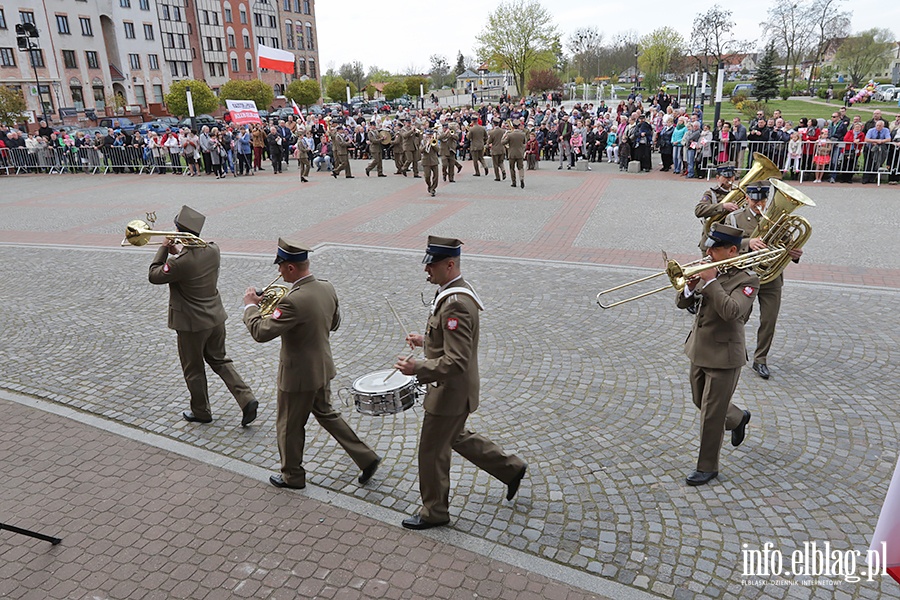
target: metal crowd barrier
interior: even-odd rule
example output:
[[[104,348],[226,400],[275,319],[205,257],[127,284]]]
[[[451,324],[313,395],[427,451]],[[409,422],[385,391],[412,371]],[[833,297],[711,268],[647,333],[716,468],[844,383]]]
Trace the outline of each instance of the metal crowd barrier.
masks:
[[[735,166],[739,175],[750,168],[753,154],[758,152],[764,155],[780,168],[784,174],[802,182],[806,179],[814,178],[818,170],[816,160],[817,154],[827,161],[821,170],[823,180],[833,178],[842,182],[851,182],[854,176],[860,175],[864,181],[873,181],[879,186],[891,176],[900,175],[900,146],[891,142],[879,145],[856,142],[830,141],[820,144],[814,141],[800,142],[799,156],[792,155],[786,142],[764,142],[724,143],[714,141],[709,144],[708,157],[702,149],[694,151],[699,155],[699,172],[704,173],[707,179],[714,177],[717,167],[727,163]]]
[[[58,174],[69,173],[82,173],[95,174],[118,173],[153,174],[171,172],[185,172],[187,168],[180,155],[159,147],[158,153],[148,149],[115,146],[103,149],[91,147],[66,147],[13,148],[0,148],[0,173],[7,175],[16,175],[32,173]]]

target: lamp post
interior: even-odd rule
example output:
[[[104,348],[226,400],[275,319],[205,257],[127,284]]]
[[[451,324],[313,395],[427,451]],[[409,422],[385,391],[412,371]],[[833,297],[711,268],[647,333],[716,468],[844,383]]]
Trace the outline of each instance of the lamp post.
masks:
[[[637,93],[637,89],[639,85],[639,71],[638,67],[639,47],[636,43],[635,45],[634,55],[635,61],[634,86],[635,95]]]
[[[191,121],[191,130],[196,132],[196,122],[193,103],[191,90],[190,86],[186,86],[186,97],[188,108],[188,115]]]

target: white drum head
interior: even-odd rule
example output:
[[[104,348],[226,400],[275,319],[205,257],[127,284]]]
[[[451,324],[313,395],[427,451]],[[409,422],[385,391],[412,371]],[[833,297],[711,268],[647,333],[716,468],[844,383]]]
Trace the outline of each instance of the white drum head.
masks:
[[[405,386],[413,380],[414,376],[408,376],[396,371],[385,382],[385,378],[393,371],[391,370],[381,370],[365,375],[355,380],[352,386],[355,391],[368,394],[381,394],[394,391]]]

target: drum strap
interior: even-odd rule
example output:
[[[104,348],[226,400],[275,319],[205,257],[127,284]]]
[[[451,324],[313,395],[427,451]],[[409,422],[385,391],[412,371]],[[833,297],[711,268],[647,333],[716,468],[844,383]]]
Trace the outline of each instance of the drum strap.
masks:
[[[436,296],[434,300],[431,304],[431,314],[434,315],[437,308],[443,300],[445,298],[456,293],[468,295],[473,299],[480,310],[486,310],[483,304],[475,291],[466,287],[459,287],[452,287],[445,290]]]

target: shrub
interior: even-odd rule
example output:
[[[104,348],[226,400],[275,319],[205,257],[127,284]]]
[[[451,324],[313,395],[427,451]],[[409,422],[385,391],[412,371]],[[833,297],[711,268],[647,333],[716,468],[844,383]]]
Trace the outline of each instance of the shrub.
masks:
[[[821,99],[825,99],[827,95],[828,90],[825,88],[820,87],[817,92],[817,96]]]
[[[780,97],[784,100],[788,100],[791,94],[791,90],[789,88],[783,87],[780,90]]]

